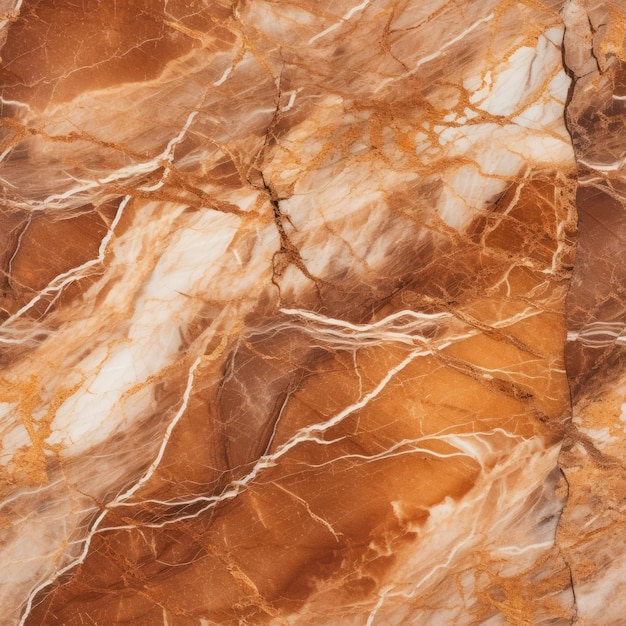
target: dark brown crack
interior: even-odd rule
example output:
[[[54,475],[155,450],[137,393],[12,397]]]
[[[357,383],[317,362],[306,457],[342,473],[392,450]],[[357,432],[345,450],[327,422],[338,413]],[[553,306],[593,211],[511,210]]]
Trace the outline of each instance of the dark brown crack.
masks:
[[[570,484],[566,474],[563,468],[559,466],[558,468],[565,483],[566,492],[564,500],[564,505],[559,515],[559,519],[557,523],[555,535],[555,544],[558,549],[563,562],[568,572],[570,587],[572,592],[573,602],[573,609],[574,613],[572,617],[571,624],[575,624],[578,617],[578,605],[575,588],[572,567],[562,548],[558,544],[558,534],[563,521],[565,505],[569,499],[570,491]]]
[[[288,216],[283,215],[279,204],[280,200],[276,195],[272,188],[267,184],[264,174],[260,172],[263,187],[267,194],[273,208],[273,212],[274,222],[280,238],[280,249],[274,253],[272,262],[273,266],[272,282],[278,289],[280,294],[280,287],[277,282],[277,278],[281,277],[289,265],[295,265],[305,277],[314,282],[319,297],[321,294],[320,285],[326,282],[310,273],[297,247],[290,239],[285,229],[284,221],[290,221]]]

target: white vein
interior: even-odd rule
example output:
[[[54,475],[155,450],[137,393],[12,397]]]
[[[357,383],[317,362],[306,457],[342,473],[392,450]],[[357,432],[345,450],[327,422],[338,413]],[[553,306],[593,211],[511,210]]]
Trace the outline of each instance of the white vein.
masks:
[[[172,164],[175,148],[184,138],[198,111],[194,110],[187,117],[184,125],[177,135],[171,138],[162,152],[149,161],[138,163],[124,167],[103,178],[87,181],[82,185],[70,189],[60,194],[54,194],[39,202],[35,203],[35,206],[40,206],[48,209],[63,206],[62,200],[66,200],[83,192],[87,191],[136,176],[150,173],[165,165],[166,169]]]
[[[128,499],[150,479],[161,462],[173,430],[186,411],[193,386],[195,373],[203,357],[197,357],[190,368],[186,386],[180,407],[168,426],[155,459],[140,479],[131,487],[108,504],[95,520],[87,536],[84,540],[84,545],[81,554],[73,561],[59,570],[52,576],[34,588],[29,595],[24,612],[18,626],[23,626],[32,608],[33,601],[38,593],[65,573],[83,562],[87,556],[92,539],[97,532],[101,523],[108,513],[109,509]]]
[[[128,195],[121,200],[114,218],[106,234],[101,241],[96,258],[92,259],[80,265],[58,275],[44,288],[26,304],[8,318],[0,327],[3,329],[10,325],[33,307],[44,297],[56,292],[60,292],[69,284],[84,277],[87,270],[103,263],[108,246],[114,235],[114,231],[122,216],[125,208],[132,197]],[[17,343],[18,340],[0,336],[0,342],[7,343]]]
[[[567,340],[571,342],[579,341],[584,346],[600,348],[619,343],[626,343],[626,324],[619,322],[607,322],[597,321],[586,325],[582,328],[578,330],[572,330],[567,333]]]
[[[352,18],[354,14],[364,9],[369,5],[371,0],[365,0],[359,5],[354,7],[347,12],[340,20],[321,32],[309,39],[308,44],[311,44],[335,30],[344,22]]]

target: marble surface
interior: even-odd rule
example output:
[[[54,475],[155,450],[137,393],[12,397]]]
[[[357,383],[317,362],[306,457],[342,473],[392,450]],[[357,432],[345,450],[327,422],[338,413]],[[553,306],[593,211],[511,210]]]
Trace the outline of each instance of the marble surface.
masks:
[[[523,1],[309,0],[0,0],[0,153],[2,290],[0,294],[0,626],[393,625],[625,625],[626,620],[626,6],[622,0]]]

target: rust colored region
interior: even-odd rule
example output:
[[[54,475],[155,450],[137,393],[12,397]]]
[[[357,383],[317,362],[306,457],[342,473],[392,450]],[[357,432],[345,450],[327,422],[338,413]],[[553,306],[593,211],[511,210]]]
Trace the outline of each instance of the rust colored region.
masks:
[[[128,620],[147,625],[157,616],[163,598],[168,598],[168,614],[175,620],[188,617],[228,624],[244,620],[262,624],[299,610],[312,595],[324,594],[336,613],[365,599],[407,549],[419,551],[420,529],[431,508],[445,498],[459,499],[471,489],[481,466],[457,452],[447,439],[506,427],[508,434],[493,434],[493,445],[506,446],[506,439],[535,434],[540,426],[527,402],[520,401],[504,386],[488,390],[464,374],[430,361],[406,369],[381,398],[324,432],[322,436],[281,454],[306,429],[327,419],[354,400],[355,371],[348,355],[308,365],[306,379],[274,420],[275,434],[265,456],[281,455],[278,467],[273,463],[248,480],[259,464],[258,459],[233,467],[233,460],[246,459],[246,426],[242,415],[241,433],[234,432],[223,416],[239,407],[223,407],[221,412],[206,410],[214,403],[200,398],[171,441],[168,455],[154,480],[162,487],[142,491],[136,503],[106,516],[102,527],[124,527],[95,536],[86,562],[34,609],[28,623],[75,624],[83,610],[97,621]],[[358,372],[366,386],[376,381],[390,364],[396,364],[402,356],[373,349],[358,359]],[[229,465],[199,491],[197,481],[191,490],[184,479],[201,474],[209,458],[213,466],[226,446]],[[215,443],[215,433],[201,424],[220,424],[228,439]],[[204,444],[190,448],[186,432],[204,433]],[[337,581],[330,590],[319,591],[319,580]],[[178,594],[176,589],[193,587],[196,591],[192,597]],[[406,405],[413,407],[409,418],[397,419]],[[239,385],[253,388],[242,370]],[[479,414],[483,420],[467,422],[467,416]],[[247,484],[246,489],[233,487],[238,479]],[[185,471],[181,476],[179,460],[184,459]],[[232,450],[234,440],[243,448]]]
[[[14,315],[24,307],[28,307],[35,297],[43,292],[43,296],[23,313],[28,317],[39,318],[49,312],[59,300],[59,292],[62,291],[61,304],[70,302],[72,298],[82,294],[99,270],[95,261],[90,268],[88,262],[97,260],[99,247],[108,230],[107,225],[108,219],[106,207],[98,211],[89,206],[81,209],[77,215],[61,219],[43,214],[20,220],[12,230],[13,237],[7,249],[5,264],[6,269],[5,308],[7,314]],[[71,270],[87,265],[83,277],[79,271],[73,277]],[[65,278],[70,289],[59,289]]]
[[[179,2],[155,3],[143,0],[105,3],[94,0],[78,3],[56,0],[51,2],[33,0],[24,2],[9,31],[2,53],[2,69],[3,98],[10,100],[28,99],[29,104],[41,107],[65,102],[88,90],[101,90],[127,82],[140,82],[154,80],[172,60],[189,52],[198,42],[185,34],[185,29],[202,30],[208,40],[216,35],[216,28],[202,9],[202,2]],[[216,18],[228,15],[228,10],[213,2],[212,15]]]
[[[267,623],[299,613],[312,601],[321,620],[333,614],[348,619],[410,552],[420,554],[421,534],[432,508],[446,500],[458,502],[474,488],[481,472],[490,471],[526,437],[553,442],[559,435],[569,392],[563,378],[549,374],[565,331],[556,311],[523,318],[504,332],[481,329],[478,320],[495,314],[515,316],[523,299],[544,282],[541,272],[511,272],[499,246],[482,244],[482,240],[513,241],[522,217],[538,244],[527,252],[539,265],[552,259],[543,252],[556,244],[558,218],[546,219],[554,192],[544,174],[535,182],[519,181],[500,200],[507,205],[517,195],[516,208],[474,226],[476,243],[451,237],[447,245],[457,259],[455,273],[434,262],[390,299],[377,305],[379,321],[402,312],[402,303],[419,294],[451,312],[449,323],[468,338],[431,356],[426,347],[364,346],[357,336],[344,335],[345,346],[332,348],[333,341],[313,319],[295,324],[287,313],[244,331],[223,362],[220,385],[195,395],[169,441],[162,463],[138,496],[102,519],[103,531],[93,537],[89,555],[71,576],[36,600],[28,623],[75,624],[84,611],[98,622],[112,620],[151,624],[166,599],[168,620],[205,619],[215,623]],[[493,451],[488,461],[458,451],[456,439],[482,441]],[[479,262],[483,270],[479,282],[458,283],[458,274]],[[440,321],[429,334],[446,337],[446,326]],[[493,615],[494,604],[482,603],[480,614]],[[397,373],[378,391],[382,380],[396,369]],[[191,598],[176,590],[194,587]],[[492,297],[477,301],[475,293],[490,293]],[[567,217],[568,204],[558,208]]]

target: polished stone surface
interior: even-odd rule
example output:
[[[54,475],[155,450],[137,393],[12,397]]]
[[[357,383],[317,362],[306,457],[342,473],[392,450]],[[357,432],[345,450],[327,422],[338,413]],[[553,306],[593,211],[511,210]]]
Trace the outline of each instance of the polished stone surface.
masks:
[[[390,625],[624,625],[626,599],[626,7],[622,1],[341,0],[331,3],[258,0],[0,0],[1,331],[0,340],[0,624],[25,626]]]

